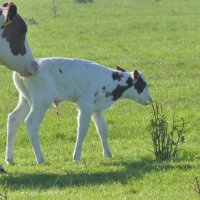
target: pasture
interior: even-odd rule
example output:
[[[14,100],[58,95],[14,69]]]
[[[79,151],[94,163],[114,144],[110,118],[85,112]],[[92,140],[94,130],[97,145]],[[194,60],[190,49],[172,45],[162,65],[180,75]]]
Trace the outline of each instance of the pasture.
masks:
[[[154,155],[148,150],[153,148],[148,130],[152,111],[151,106],[143,107],[132,101],[128,100],[119,102],[109,110],[105,111],[105,118],[108,123],[109,135],[109,143],[114,156],[111,160],[103,158],[100,141],[93,123],[91,122],[89,131],[84,142],[81,161],[77,163],[71,160],[76,138],[77,121],[77,110],[74,104],[67,102],[60,104],[58,116],[53,107],[48,110],[40,128],[40,135],[41,145],[46,161],[45,165],[37,165],[32,150],[27,131],[24,125],[20,126],[16,139],[15,158],[15,165],[9,166],[5,164],[6,126],[8,113],[14,109],[17,103],[18,95],[12,81],[12,72],[1,65],[0,70],[0,81],[1,85],[0,94],[0,162],[10,174],[0,176],[0,193],[4,193],[2,186],[6,185],[8,199],[115,199],[180,200],[200,199],[194,189],[196,176],[200,178],[200,71],[200,5],[198,0],[95,0],[84,3],[75,0],[33,1],[15,0],[20,15],[25,18],[28,26],[28,40],[35,57],[43,57],[58,56],[91,60],[112,68],[118,65],[130,71],[137,68],[145,74],[151,93],[155,100],[164,104],[164,109],[169,116],[175,115],[179,118],[184,118],[187,123],[185,142],[176,160],[161,163],[156,161]]]

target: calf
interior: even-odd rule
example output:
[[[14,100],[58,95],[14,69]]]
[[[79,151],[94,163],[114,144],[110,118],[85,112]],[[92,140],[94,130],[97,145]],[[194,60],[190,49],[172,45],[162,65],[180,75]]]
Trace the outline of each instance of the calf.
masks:
[[[0,8],[0,64],[2,64],[6,66],[6,67],[19,73],[23,76],[29,76],[33,74],[37,71],[38,67],[37,63],[34,59],[26,38],[27,28],[26,24],[22,18],[17,14],[17,8],[15,4],[11,3],[4,3]]]
[[[16,132],[21,122],[25,120],[26,127],[27,127],[35,156],[37,163],[43,163],[44,161],[43,155],[40,146],[38,133],[40,124],[47,110],[51,106],[52,102],[57,107],[60,101],[67,100],[73,102],[78,106],[78,122],[77,139],[73,156],[75,160],[79,160],[81,155],[81,150],[83,141],[88,129],[89,124],[91,117],[92,117],[101,140],[103,149],[103,153],[105,157],[111,157],[112,155],[107,140],[107,126],[103,116],[103,111],[113,105],[116,101],[127,98],[132,99],[143,105],[147,105],[152,101],[144,75],[136,70],[133,72],[129,73],[122,69],[114,70],[110,69],[96,63],[77,59],[53,58],[46,58],[37,60],[39,67],[38,71],[33,75],[29,77],[23,77],[14,71],[13,77],[14,83],[19,92],[19,102],[14,111],[9,114],[8,119],[8,129],[6,159],[8,163],[14,163],[14,145]]]

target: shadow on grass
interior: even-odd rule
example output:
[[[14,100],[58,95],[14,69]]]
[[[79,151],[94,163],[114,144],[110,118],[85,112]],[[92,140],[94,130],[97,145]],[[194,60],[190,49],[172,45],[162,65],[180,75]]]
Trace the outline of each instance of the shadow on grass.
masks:
[[[94,0],[75,0],[76,3],[94,3]]]
[[[61,188],[68,187],[80,187],[90,185],[96,185],[107,184],[115,182],[120,183],[126,185],[132,178],[139,179],[146,175],[144,174],[159,172],[164,172],[175,169],[186,171],[192,169],[193,167],[192,165],[180,163],[160,163],[150,159],[145,158],[140,161],[135,162],[133,161],[128,162],[124,161],[120,162],[109,162],[104,163],[104,166],[113,167],[123,166],[123,170],[119,171],[105,172],[91,173],[93,172],[75,173],[71,173],[69,172],[64,175],[54,174],[47,174],[43,173],[39,174],[22,174],[14,176],[10,175],[6,176],[2,176],[0,180],[0,184],[6,184],[9,188],[16,189],[28,188],[37,189],[47,189],[55,187]]]

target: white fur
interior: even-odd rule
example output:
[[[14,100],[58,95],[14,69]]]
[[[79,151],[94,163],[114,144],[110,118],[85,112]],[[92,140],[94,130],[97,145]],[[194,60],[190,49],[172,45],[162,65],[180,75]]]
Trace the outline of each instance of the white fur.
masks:
[[[38,133],[40,124],[47,110],[53,102],[56,106],[61,101],[66,100],[71,101],[77,104],[79,112],[78,115],[78,120],[77,139],[73,156],[75,160],[79,160],[81,155],[82,144],[85,136],[88,130],[89,124],[91,117],[94,122],[102,143],[104,157],[111,157],[112,155],[107,140],[107,126],[103,116],[103,111],[111,106],[116,101],[112,99],[114,97],[108,92],[112,92],[118,85],[124,86],[127,85],[126,81],[132,77],[133,83],[137,82],[133,78],[133,74],[126,72],[118,72],[124,76],[119,80],[113,80],[112,75],[116,71],[102,66],[96,63],[77,59],[51,58],[44,59],[40,59],[37,61],[39,65],[39,70],[33,75],[29,77],[23,77],[14,71],[13,76],[14,83],[19,92],[19,102],[15,110],[10,113],[8,117],[7,136],[6,160],[9,164],[14,162],[14,145],[16,132],[21,122],[24,121],[28,130],[35,157],[38,163],[43,163],[44,161],[43,155],[40,146]],[[126,90],[118,100],[126,98],[131,98],[141,104],[146,105],[153,100],[152,99],[146,86],[140,95],[133,86]],[[140,75],[144,80],[144,77],[141,73]]]

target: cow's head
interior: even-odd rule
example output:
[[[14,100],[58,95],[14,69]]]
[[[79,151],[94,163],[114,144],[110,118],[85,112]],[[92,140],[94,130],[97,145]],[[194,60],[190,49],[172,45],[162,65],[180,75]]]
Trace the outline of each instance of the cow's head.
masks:
[[[145,105],[152,103],[153,99],[150,94],[145,77],[144,76],[142,73],[138,72],[138,70],[134,70],[133,72],[129,73],[129,75],[127,79],[125,81],[126,85],[119,85],[112,91],[111,95],[113,96],[113,100],[116,100],[122,96],[122,94],[123,92],[125,97],[126,97],[134,100],[140,104]],[[118,66],[117,65],[117,70],[121,72],[126,72],[126,70]],[[117,76],[121,77],[120,75]]]
[[[9,3],[4,3],[0,8],[0,63],[5,65],[6,66],[10,69],[18,72],[22,75],[24,76],[28,76],[35,73],[36,70],[37,72],[38,66],[33,57],[30,48],[26,39],[27,27],[25,22],[17,13],[17,8],[15,4],[11,2]]]
[[[145,77],[144,75],[136,70],[133,73],[132,71],[132,75],[133,83],[132,92],[131,92],[135,101],[143,105],[147,105],[153,102],[153,99],[150,94]]]

